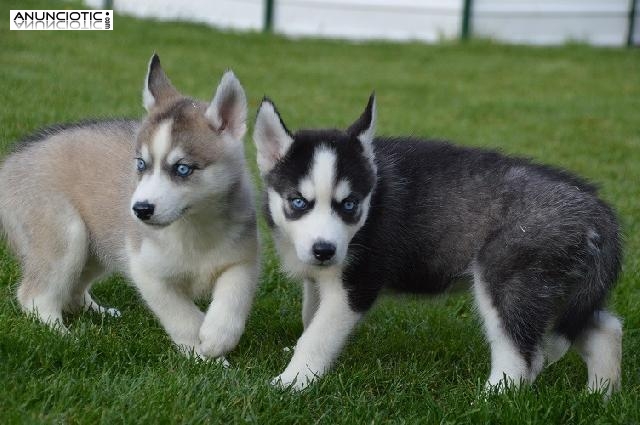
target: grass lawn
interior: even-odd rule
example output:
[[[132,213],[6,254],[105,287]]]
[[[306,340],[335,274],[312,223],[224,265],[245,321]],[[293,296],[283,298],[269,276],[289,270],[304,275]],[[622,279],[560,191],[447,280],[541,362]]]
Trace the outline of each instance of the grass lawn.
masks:
[[[21,270],[2,244],[0,259],[0,423],[232,423],[364,423],[397,422],[444,423],[640,423],[640,415],[640,55],[640,51],[592,48],[578,45],[554,48],[513,47],[481,42],[436,45],[376,43],[353,44],[335,41],[295,41],[259,34],[221,33],[203,26],[180,23],[159,23],[116,16],[114,31],[9,32],[7,14],[0,22],[0,149],[5,153],[17,139],[44,125],[93,117],[142,116],[141,89],[147,62],[154,49],[160,54],[165,70],[179,89],[200,98],[210,98],[224,69],[233,68],[249,94],[251,119],[263,94],[273,97],[289,126],[346,126],[359,115],[372,88],[378,92],[379,134],[405,134],[452,139],[462,144],[495,148],[573,170],[600,184],[602,196],[616,207],[624,226],[626,253],[623,273],[611,300],[612,309],[624,318],[623,389],[607,403],[585,392],[586,368],[574,352],[544,371],[532,387],[487,399],[479,398],[479,390],[489,371],[489,353],[468,293],[426,300],[385,298],[379,302],[355,334],[332,373],[304,393],[294,394],[269,387],[268,380],[282,371],[290,356],[281,349],[293,345],[301,332],[299,287],[281,274],[266,232],[265,266],[255,307],[240,346],[228,357],[234,367],[224,371],[218,365],[194,362],[179,355],[131,286],[116,276],[96,286],[93,293],[103,304],[121,309],[121,319],[104,318],[91,314],[70,317],[71,336],[61,337],[21,313],[13,295]],[[66,8],[70,4],[35,0],[2,2],[3,10]],[[247,151],[253,167],[254,147],[247,137]]]

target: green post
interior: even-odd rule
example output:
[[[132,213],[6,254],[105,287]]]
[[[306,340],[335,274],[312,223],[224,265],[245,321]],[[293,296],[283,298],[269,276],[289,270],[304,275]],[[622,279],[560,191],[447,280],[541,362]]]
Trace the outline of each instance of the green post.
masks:
[[[637,0],[630,0],[629,19],[628,25],[627,44],[628,47],[632,47],[634,44],[634,39],[635,23],[637,7]]]
[[[271,32],[273,28],[273,20],[274,4],[275,0],[265,0],[264,26],[263,28],[264,32]]]
[[[104,0],[104,9],[109,10],[113,9],[113,0]]]
[[[462,13],[462,19],[461,36],[460,34],[462,40],[468,40],[471,34],[471,22],[472,4],[472,0],[464,0],[463,8]]]

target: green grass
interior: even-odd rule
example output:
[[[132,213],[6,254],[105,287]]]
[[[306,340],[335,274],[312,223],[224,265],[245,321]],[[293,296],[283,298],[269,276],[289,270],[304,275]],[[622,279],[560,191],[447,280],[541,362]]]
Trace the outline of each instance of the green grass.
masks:
[[[273,97],[290,127],[345,126],[360,113],[372,88],[379,97],[379,134],[406,134],[453,139],[462,144],[497,148],[575,171],[601,184],[602,196],[617,208],[624,226],[626,251],[623,274],[611,300],[612,309],[624,317],[623,390],[606,403],[584,391],[586,368],[574,353],[544,371],[532,387],[483,400],[478,391],[489,371],[489,354],[468,294],[432,299],[383,299],[358,329],[333,371],[307,392],[292,394],[269,387],[268,380],[283,370],[289,357],[281,348],[293,345],[301,332],[299,286],[280,275],[271,244],[266,245],[262,283],[247,329],[238,348],[230,356],[233,367],[227,370],[182,358],[132,288],[120,278],[109,279],[94,289],[97,299],[124,312],[119,320],[88,314],[70,317],[71,336],[61,337],[20,313],[14,295],[20,268],[4,247],[0,253],[0,423],[221,423],[240,422],[275,423],[361,423],[402,422],[441,423],[640,423],[640,262],[640,51],[599,49],[578,45],[554,48],[503,46],[485,42],[437,45],[376,43],[353,44],[335,41],[294,41],[266,35],[221,33],[202,26],[179,23],[159,23],[116,17],[114,32],[10,32],[6,19],[0,20],[0,149],[6,152],[17,139],[44,125],[93,117],[142,116],[141,88],[148,58],[155,49],[176,86],[188,94],[209,99],[224,69],[232,67],[248,91],[251,118],[263,93]],[[65,8],[70,4],[33,0],[1,4],[7,8]],[[247,137],[248,154],[253,164],[254,150]]]

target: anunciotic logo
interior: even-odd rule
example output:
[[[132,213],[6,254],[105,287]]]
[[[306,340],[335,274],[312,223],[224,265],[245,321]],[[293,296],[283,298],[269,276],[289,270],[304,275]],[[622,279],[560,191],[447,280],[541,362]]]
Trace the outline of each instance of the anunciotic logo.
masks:
[[[113,30],[113,10],[10,10],[10,29],[13,30]]]

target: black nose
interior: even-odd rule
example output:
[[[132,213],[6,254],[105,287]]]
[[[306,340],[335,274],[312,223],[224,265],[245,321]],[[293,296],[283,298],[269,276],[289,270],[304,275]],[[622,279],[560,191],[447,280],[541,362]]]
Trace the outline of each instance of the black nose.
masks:
[[[132,208],[136,216],[141,220],[148,220],[153,215],[154,211],[154,205],[147,202],[136,202]]]
[[[314,256],[317,260],[322,261],[326,261],[331,259],[335,254],[336,248],[334,244],[326,242],[315,242],[312,247]]]

